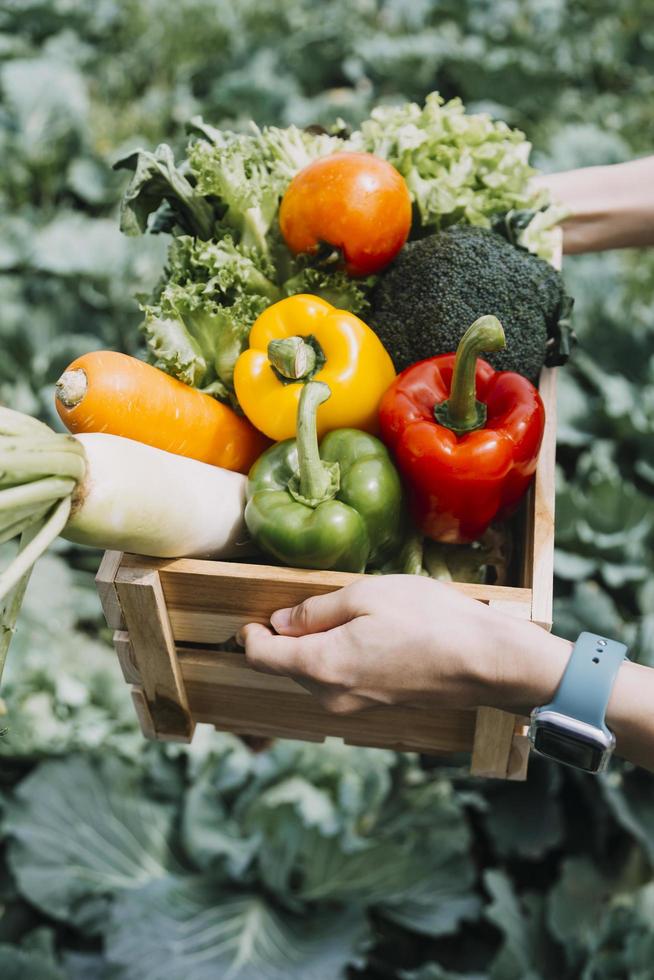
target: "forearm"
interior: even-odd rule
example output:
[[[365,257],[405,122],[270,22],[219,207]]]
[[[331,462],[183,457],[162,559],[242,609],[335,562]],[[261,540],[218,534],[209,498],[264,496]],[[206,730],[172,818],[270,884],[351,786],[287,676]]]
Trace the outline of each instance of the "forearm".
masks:
[[[528,716],[533,708],[550,702],[559,684],[573,647],[569,641],[547,633],[535,624],[517,620],[508,625],[508,617],[502,617],[501,623],[495,622],[496,654],[488,660],[489,668],[486,699],[491,706]],[[654,772],[654,669],[626,661],[618,673],[609,704],[606,721],[608,726],[616,735],[617,745],[616,752],[620,757]]]
[[[567,253],[580,253],[627,247],[654,245],[654,155],[637,160],[615,165],[591,167],[559,173],[539,176],[533,183],[549,190],[553,200],[566,206],[570,211],[570,216],[563,224],[563,250]]]

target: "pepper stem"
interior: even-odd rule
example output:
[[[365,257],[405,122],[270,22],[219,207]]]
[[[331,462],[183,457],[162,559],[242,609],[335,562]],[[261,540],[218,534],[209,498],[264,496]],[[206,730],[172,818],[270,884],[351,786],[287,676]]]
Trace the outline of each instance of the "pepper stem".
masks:
[[[300,336],[292,336],[271,340],[268,345],[267,352],[269,361],[277,370],[284,377],[290,380],[302,380],[313,374],[316,364],[316,353],[312,345],[308,343]]]
[[[486,315],[477,319],[465,332],[458,345],[449,399],[434,407],[434,416],[440,424],[460,435],[481,427],[486,423],[486,405],[476,400],[476,364],[478,356],[483,352],[497,351],[505,347],[506,341],[501,323],[495,316]]]
[[[289,483],[289,490],[294,498],[299,501],[313,507],[335,496],[339,485],[339,468],[337,463],[328,463],[320,459],[316,420],[317,408],[331,396],[329,386],[321,382],[311,381],[303,386],[298,407],[297,428],[298,476]]]

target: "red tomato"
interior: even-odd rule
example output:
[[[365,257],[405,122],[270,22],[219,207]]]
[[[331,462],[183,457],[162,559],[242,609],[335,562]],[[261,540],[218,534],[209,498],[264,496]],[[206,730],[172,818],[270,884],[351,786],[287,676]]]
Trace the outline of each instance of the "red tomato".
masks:
[[[290,250],[295,254],[315,251],[322,242],[342,250],[348,275],[363,276],[377,272],[393,259],[407,239],[411,223],[411,199],[404,179],[391,164],[371,154],[350,152],[340,152],[314,161],[298,173],[291,182],[281,202],[279,217],[281,232]]]

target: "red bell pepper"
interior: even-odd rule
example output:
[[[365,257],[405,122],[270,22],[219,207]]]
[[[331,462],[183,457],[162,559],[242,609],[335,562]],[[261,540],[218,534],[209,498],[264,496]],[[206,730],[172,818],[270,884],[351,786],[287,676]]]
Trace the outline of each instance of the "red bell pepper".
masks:
[[[379,407],[382,437],[392,451],[409,491],[409,499],[416,524],[425,535],[440,542],[463,543],[479,539],[493,520],[508,515],[526,491],[535,471],[545,423],[544,405],[536,388],[526,378],[514,372],[496,372],[491,365],[477,356],[483,351],[499,350],[506,345],[502,326],[495,316],[484,316],[473,323],[462,337],[456,354],[439,355],[406,368],[386,392]]]

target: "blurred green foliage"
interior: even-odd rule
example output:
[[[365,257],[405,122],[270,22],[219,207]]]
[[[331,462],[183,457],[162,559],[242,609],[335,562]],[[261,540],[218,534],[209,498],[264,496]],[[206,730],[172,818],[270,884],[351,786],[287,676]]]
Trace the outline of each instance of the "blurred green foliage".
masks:
[[[205,732],[192,748],[145,745],[136,731],[128,695],[102,628],[90,574],[98,556],[62,545],[34,573],[5,688],[8,733],[0,743],[0,974],[7,980],[203,980],[214,977],[330,979],[343,975],[412,980],[620,980],[651,980],[654,957],[654,779],[625,766],[596,781],[534,762],[527,786],[470,782],[457,767],[378,751],[280,744],[254,756],[238,740]],[[51,387],[64,365],[79,352],[107,345],[132,352],[138,346],[136,293],[149,292],[160,270],[166,241],[153,235],[132,241],[118,232],[117,206],[124,180],[110,165],[139,145],[185,145],[184,123],[197,113],[219,126],[358,121],[379,101],[421,100],[433,88],[523,128],[533,142],[535,162],[547,170],[616,161],[653,151],[654,27],[649,0],[191,0],[5,0],[0,10],[0,401],[52,419]],[[588,625],[626,640],[641,661],[654,665],[654,262],[651,255],[625,252],[565,261],[581,345],[574,365],[560,372],[557,526],[557,630],[571,637]]]

